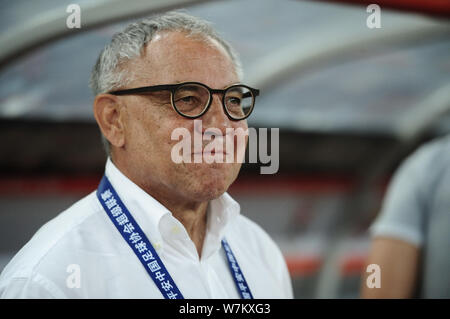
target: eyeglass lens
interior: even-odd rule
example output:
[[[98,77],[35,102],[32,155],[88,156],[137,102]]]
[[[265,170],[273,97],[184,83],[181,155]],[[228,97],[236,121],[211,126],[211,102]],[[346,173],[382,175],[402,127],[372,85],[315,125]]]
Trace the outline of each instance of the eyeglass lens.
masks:
[[[174,105],[179,112],[185,115],[192,117],[200,115],[209,104],[211,97],[207,88],[201,85],[195,84],[187,84],[179,87],[174,93],[173,99]],[[252,109],[254,101],[253,93],[248,88],[241,86],[234,86],[227,90],[224,97],[225,106],[230,116],[235,119],[241,119],[246,117]]]

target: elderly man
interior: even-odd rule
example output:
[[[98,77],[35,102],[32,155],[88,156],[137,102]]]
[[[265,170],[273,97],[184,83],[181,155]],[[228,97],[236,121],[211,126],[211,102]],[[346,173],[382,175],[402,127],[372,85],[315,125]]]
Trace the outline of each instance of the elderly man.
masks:
[[[238,141],[233,135],[230,139],[230,129],[247,129],[246,119],[252,111],[258,91],[240,83],[240,66],[236,55],[231,48],[206,22],[183,13],[173,12],[129,25],[123,32],[116,34],[101,53],[92,73],[91,85],[95,94],[94,114],[108,148],[108,157],[104,176],[97,190],[78,202],[41,228],[4,270],[0,279],[0,295],[5,298],[292,298],[292,288],[285,262],[279,249],[262,229],[240,214],[239,205],[225,192],[237,177],[242,162],[238,155],[239,145],[234,148],[233,161],[189,161],[199,154],[204,156],[229,155],[223,146],[207,151],[204,143],[194,148],[182,162],[173,161],[172,150],[179,140],[171,138],[174,130],[182,128],[194,135],[211,138],[210,128],[215,130],[216,146]]]

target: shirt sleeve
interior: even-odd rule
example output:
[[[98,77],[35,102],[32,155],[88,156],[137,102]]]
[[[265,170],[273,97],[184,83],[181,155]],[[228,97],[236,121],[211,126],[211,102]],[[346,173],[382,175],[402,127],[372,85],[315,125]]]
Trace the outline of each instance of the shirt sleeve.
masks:
[[[427,201],[430,199],[433,185],[438,177],[440,169],[439,164],[443,161],[436,161],[442,144],[434,142],[427,144],[407,158],[397,171],[394,176],[388,188],[383,204],[381,212],[374,223],[369,230],[372,237],[381,236],[392,237],[400,239],[419,247],[422,246],[424,239],[424,231],[427,217]]]

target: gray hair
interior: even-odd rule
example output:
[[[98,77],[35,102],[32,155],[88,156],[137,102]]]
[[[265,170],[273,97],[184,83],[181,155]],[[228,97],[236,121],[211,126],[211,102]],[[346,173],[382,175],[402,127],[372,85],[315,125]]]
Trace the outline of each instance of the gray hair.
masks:
[[[127,84],[133,79],[133,75],[126,71],[121,67],[128,61],[140,57],[143,50],[147,43],[151,41],[158,32],[169,31],[174,31],[185,32],[188,36],[192,36],[207,40],[210,39],[216,40],[225,50],[229,55],[234,65],[239,78],[242,79],[243,74],[241,63],[237,54],[228,42],[221,38],[219,34],[215,31],[210,23],[204,20],[179,11],[172,11],[167,13],[147,18],[137,22],[129,24],[124,30],[113,35],[111,42],[103,48],[91,73],[89,84],[94,94],[95,95],[108,92]],[[110,144],[102,134],[102,141],[108,156],[109,154]]]

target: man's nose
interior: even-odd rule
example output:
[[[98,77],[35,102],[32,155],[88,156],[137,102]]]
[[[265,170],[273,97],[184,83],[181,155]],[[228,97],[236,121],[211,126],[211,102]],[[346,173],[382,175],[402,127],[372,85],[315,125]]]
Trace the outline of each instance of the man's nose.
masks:
[[[211,104],[209,110],[200,118],[203,122],[203,130],[210,128],[216,128],[220,130],[225,137],[226,129],[232,126],[231,121],[226,114],[222,102],[222,96],[218,94],[213,94],[211,98],[212,98]]]

